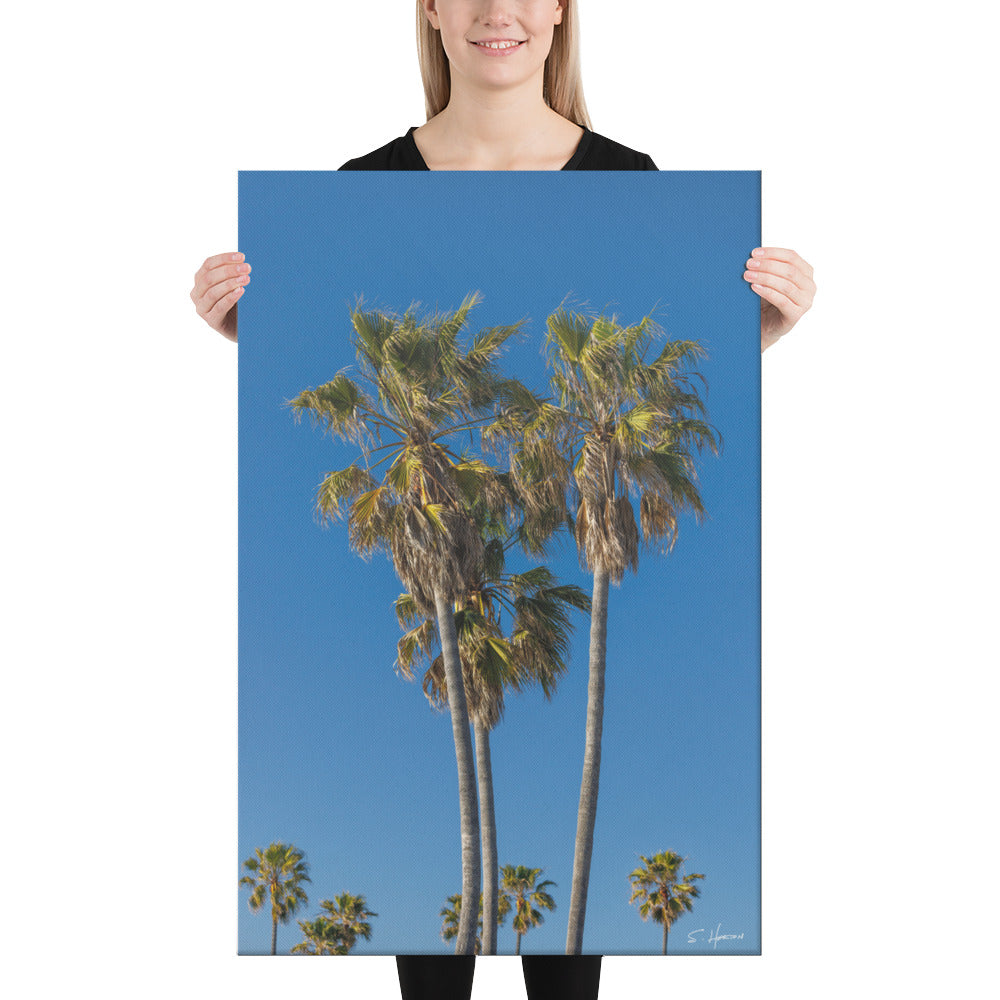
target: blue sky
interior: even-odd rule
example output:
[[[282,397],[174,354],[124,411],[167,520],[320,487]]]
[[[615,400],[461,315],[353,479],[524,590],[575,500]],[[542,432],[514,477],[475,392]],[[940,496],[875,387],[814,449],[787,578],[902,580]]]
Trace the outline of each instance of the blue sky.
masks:
[[[643,553],[639,571],[611,591],[602,776],[583,949],[608,954],[659,953],[661,928],[638,918],[627,879],[641,855],[671,848],[689,858],[689,870],[706,873],[701,897],[672,930],[670,952],[756,953],[759,949],[759,301],[742,279],[743,262],[759,240],[759,175],[753,172],[545,173],[410,173],[245,172],[240,175],[240,244],[253,266],[252,294],[245,296],[240,315],[239,830],[236,864],[272,841],[292,842],[305,851],[313,874],[304,918],[341,890],[364,894],[379,916],[357,954],[452,951],[440,938],[439,910],[461,879],[455,759],[449,719],[392,670],[399,631],[391,605],[401,588],[386,558],[365,562],[349,551],[344,525],[321,529],[311,515],[315,488],[325,472],[351,462],[353,450],[294,420],[282,403],[352,364],[348,308],[360,294],[372,305],[401,312],[414,302],[450,310],[476,289],[484,299],[470,317],[470,330],[527,319],[523,336],[507,350],[503,367],[538,389],[547,379],[541,349],[545,318],[567,298],[579,308],[613,312],[627,324],[653,311],[669,337],[700,340],[710,353],[703,365],[710,418],[725,440],[721,458],[703,457],[698,470],[709,517],[701,526],[686,518],[672,554]],[[523,953],[564,951],[586,707],[588,620],[577,614],[570,669],[550,704],[536,691],[512,698],[492,739],[500,862],[544,868],[558,907],[522,941]],[[240,953],[269,951],[269,917],[248,912],[245,889],[238,894]],[[561,579],[591,588],[568,542],[548,562]],[[301,939],[295,922],[278,930],[279,953]],[[510,921],[499,933],[499,951],[514,952]],[[718,928],[741,939],[708,943]]]

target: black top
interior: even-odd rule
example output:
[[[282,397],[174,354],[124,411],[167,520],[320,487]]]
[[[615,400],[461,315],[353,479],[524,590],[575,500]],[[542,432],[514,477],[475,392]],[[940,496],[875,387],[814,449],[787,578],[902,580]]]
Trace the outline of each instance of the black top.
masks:
[[[636,151],[586,129],[575,152],[561,170],[657,170],[655,163],[648,155]],[[429,170],[413,138],[414,125],[405,135],[393,140],[384,146],[364,156],[350,160],[338,169],[345,170]]]

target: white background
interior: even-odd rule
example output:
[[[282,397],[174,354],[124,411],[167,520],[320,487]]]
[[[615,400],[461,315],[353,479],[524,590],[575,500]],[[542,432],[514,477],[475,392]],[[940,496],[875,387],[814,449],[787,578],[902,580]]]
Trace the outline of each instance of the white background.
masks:
[[[192,3],[165,5],[57,2],[5,15],[3,207],[4,651],[4,951],[13,996],[270,996],[308,990],[317,995],[398,997],[392,958],[316,963],[236,957],[236,349],[197,319],[187,293],[202,258],[235,247],[237,169],[333,169],[423,121],[410,3]],[[583,2],[584,81],[596,130],[652,155],[661,169],[763,169],[765,243],[796,248],[815,266],[819,291],[813,311],[764,358],[764,957],[722,960],[605,959],[601,996],[727,997],[978,994],[995,920],[996,521],[994,384],[997,373],[995,79],[987,70],[997,29],[990,5],[902,3]],[[516,959],[480,962],[476,1000],[524,995]],[[470,220],[488,218],[489,205],[470,205]]]

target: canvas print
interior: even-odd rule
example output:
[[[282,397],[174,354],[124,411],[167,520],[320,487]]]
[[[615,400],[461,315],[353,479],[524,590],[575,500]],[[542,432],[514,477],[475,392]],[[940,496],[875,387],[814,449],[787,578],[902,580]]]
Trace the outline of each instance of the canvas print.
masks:
[[[759,300],[740,278],[747,253],[761,241],[758,172],[435,173],[242,172],[239,179],[240,245],[253,265],[253,291],[240,303],[239,430],[239,944],[240,954],[757,954],[760,950],[760,421]]]

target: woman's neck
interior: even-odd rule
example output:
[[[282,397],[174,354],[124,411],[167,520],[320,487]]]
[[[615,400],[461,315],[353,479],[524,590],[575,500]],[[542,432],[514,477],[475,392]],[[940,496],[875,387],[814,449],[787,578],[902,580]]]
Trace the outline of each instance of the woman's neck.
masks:
[[[414,133],[414,139],[430,169],[512,170],[519,169],[558,169],[570,159],[584,130],[558,114],[546,105],[536,87],[503,92],[473,91],[459,87],[453,88],[447,107]]]

